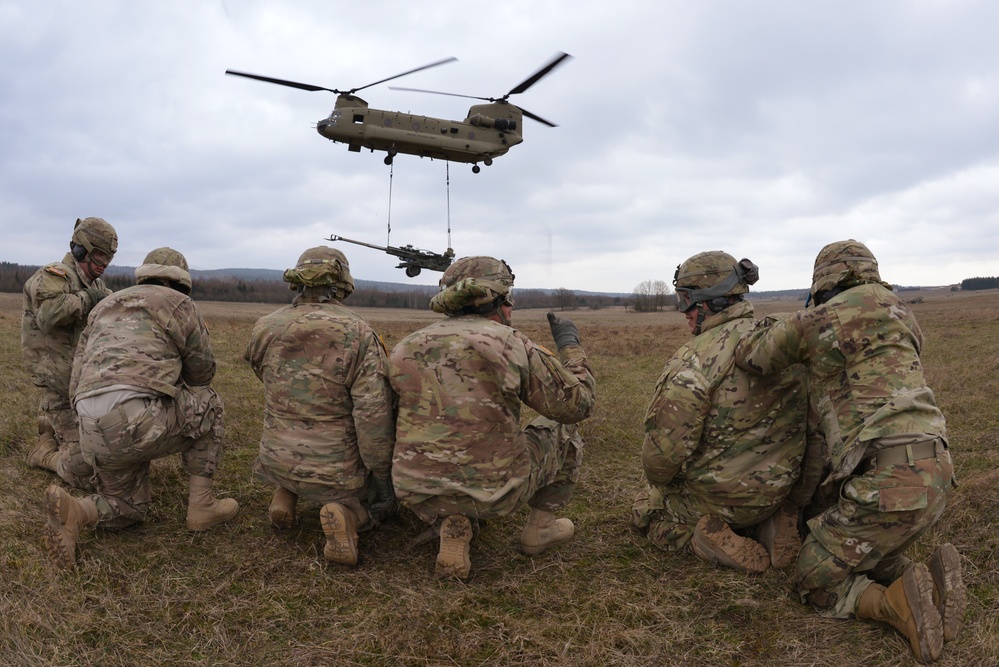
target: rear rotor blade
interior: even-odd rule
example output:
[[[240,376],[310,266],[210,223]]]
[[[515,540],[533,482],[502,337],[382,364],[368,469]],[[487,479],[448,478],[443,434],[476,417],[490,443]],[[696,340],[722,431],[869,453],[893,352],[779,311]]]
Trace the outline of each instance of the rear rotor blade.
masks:
[[[339,94],[342,91],[309,84],[274,78],[232,70],[226,70],[225,74],[234,75],[271,83],[309,91],[326,91]]]
[[[420,71],[455,61],[458,59],[454,57],[450,57],[445,59],[416,68],[363,86],[358,88],[351,89],[350,93],[356,92],[375,85],[399,78]]]
[[[560,51],[550,62],[539,70],[537,72],[514,88],[510,90],[507,96],[524,92],[565,60],[572,57],[568,54]]]
[[[390,86],[389,89],[393,90],[417,92],[442,95],[489,101],[496,101],[495,98],[483,97],[437,91],[404,87],[394,87]]]

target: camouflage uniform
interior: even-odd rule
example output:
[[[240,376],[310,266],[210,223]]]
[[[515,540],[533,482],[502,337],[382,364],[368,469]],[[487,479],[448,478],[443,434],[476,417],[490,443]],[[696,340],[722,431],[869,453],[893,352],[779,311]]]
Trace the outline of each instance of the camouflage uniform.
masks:
[[[808,601],[825,617],[848,618],[856,611],[858,601],[873,578],[888,581],[899,578],[903,550],[942,515],[954,470],[947,450],[945,421],[926,385],[919,357],[923,337],[911,310],[880,281],[873,257],[861,244],[844,242],[826,247],[853,255],[831,268],[842,271],[821,285],[822,252],[816,262],[816,281],[812,290],[823,304],[801,311],[745,338],[736,353],[739,366],[753,373],[772,373],[801,362],[809,366],[811,400],[820,417],[823,438],[822,465],[806,460],[803,468],[823,475],[815,499],[826,508],[807,522],[810,532],[797,561],[795,579],[802,601]]]
[[[378,336],[363,319],[341,304],[312,302],[296,296],[296,302],[260,319],[255,325],[245,357],[265,386],[264,426],[254,472],[262,481],[285,488],[298,496],[320,503],[360,501],[367,505],[370,475],[388,479],[395,436],[394,397],[388,382],[386,353]]]
[[[649,540],[666,551],[688,549],[695,525],[703,515],[717,515],[735,529],[756,525],[776,511],[798,478],[805,442],[806,394],[800,367],[792,367],[783,373],[757,378],[734,366],[734,352],[739,339],[755,327],[753,306],[748,302],[736,303],[702,321],[700,334],[676,352],[663,371],[646,415],[642,461],[650,485],[636,500],[633,510],[633,524],[648,531]]]
[[[400,400],[392,476],[397,497],[429,524],[444,515],[459,514],[478,519],[506,515],[526,505],[551,512],[567,504],[578,476],[583,442],[574,424],[588,417],[593,407],[595,381],[582,348],[578,344],[564,347],[558,358],[511,327],[478,315],[460,315],[435,323],[404,338],[390,354],[390,380]],[[541,414],[522,431],[520,424],[521,402]]]
[[[149,461],[179,452],[190,475],[211,478],[220,460],[223,436],[222,399],[208,386],[217,370],[208,331],[196,305],[188,296],[172,288],[155,284],[140,284],[113,294],[95,307],[94,316],[81,337],[74,365],[71,387],[74,404],[79,411],[81,401],[111,392],[123,392],[125,399],[100,417],[80,415],[82,451],[96,470],[99,493],[90,497],[97,506],[101,528],[121,528],[142,521],[151,499],[149,484]]]
[[[60,454],[54,466],[57,474],[70,485],[82,489],[92,488],[89,481],[93,472],[81,455],[77,415],[70,402],[69,387],[73,355],[97,294],[110,295],[111,291],[100,277],[89,280],[72,254],[68,252],[61,262],[54,262],[39,269],[24,285],[21,341],[24,364],[33,384],[43,390],[38,419],[39,435],[53,437]]]

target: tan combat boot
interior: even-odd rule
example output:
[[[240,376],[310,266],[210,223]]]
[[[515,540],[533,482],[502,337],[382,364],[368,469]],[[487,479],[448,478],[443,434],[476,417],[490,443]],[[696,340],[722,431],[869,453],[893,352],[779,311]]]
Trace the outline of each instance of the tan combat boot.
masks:
[[[943,642],[943,632],[941,619],[933,600],[933,583],[930,573],[924,564],[916,564],[906,570],[901,577],[886,588],[880,584],[872,583],[865,589],[858,602],[856,612],[858,618],[875,620],[888,623],[905,635],[916,659],[924,663],[933,662],[941,656]]]
[[[76,499],[57,485],[51,485],[46,489],[45,502],[47,515],[46,528],[46,544],[51,559],[56,566],[62,569],[73,569],[76,564],[76,545],[81,528],[93,526],[98,523],[98,509],[90,498]]]
[[[216,500],[212,494],[212,478],[192,475],[189,479],[189,500],[187,518],[187,526],[189,530],[197,532],[205,531],[234,517],[238,511],[238,504],[236,500],[230,499]]]
[[[339,503],[332,502],[325,505],[321,508],[320,514],[321,524],[326,537],[326,543],[324,549],[324,556],[326,560],[344,565],[356,565],[358,558],[357,531],[357,518],[352,510]]]
[[[472,538],[472,530],[471,523],[468,518],[462,515],[449,515],[442,521],[440,529],[440,546],[435,567],[435,578],[454,577],[464,580],[468,577],[471,569],[470,552],[470,542]]]
[[[759,543],[751,539],[739,536],[721,518],[714,515],[704,515],[697,523],[690,543],[693,551],[700,558],[748,573],[762,573],[770,567],[770,558],[765,548]]]
[[[781,569],[789,566],[795,563],[802,544],[802,541],[797,529],[798,513],[797,509],[791,502],[784,502],[777,511],[765,520],[759,527],[758,538],[768,553],[771,567]]]
[[[275,490],[268,511],[269,520],[272,526],[281,529],[289,529],[295,526],[296,520],[296,511],[297,495],[283,487],[278,486]]]
[[[60,455],[58,448],[58,444],[52,433],[42,433],[37,443],[28,456],[27,463],[29,467],[42,469],[57,473],[57,465]]]
[[[533,555],[541,553],[548,548],[571,540],[574,534],[574,526],[570,519],[564,518],[555,519],[554,513],[532,508],[521,536],[521,550],[524,554]]]
[[[949,542],[940,547],[931,555],[928,566],[933,582],[933,599],[942,620],[944,641],[951,641],[956,637],[963,626],[966,603],[966,592],[962,577],[960,557],[955,547]]]

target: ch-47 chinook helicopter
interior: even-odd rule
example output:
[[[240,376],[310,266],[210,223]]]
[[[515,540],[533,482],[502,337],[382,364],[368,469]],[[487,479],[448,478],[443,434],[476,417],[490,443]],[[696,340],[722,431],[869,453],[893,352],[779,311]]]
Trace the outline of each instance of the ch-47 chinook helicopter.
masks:
[[[357,88],[340,90],[231,70],[225,73],[310,91],[328,91],[338,95],[331,114],[317,123],[316,130],[329,140],[347,144],[349,152],[359,152],[362,148],[386,152],[385,165],[392,164],[393,158],[400,153],[471,164],[473,173],[480,173],[479,161],[488,166],[492,161],[523,141],[522,120],[523,115],[553,128],[555,124],[509,102],[508,97],[525,91],[571,56],[560,52],[544,66],[500,98],[482,97],[408,88],[392,88],[484,100],[489,103],[473,105],[463,121],[448,120],[401,112],[373,109],[362,99],[353,94],[357,91],[455,60],[451,57]]]

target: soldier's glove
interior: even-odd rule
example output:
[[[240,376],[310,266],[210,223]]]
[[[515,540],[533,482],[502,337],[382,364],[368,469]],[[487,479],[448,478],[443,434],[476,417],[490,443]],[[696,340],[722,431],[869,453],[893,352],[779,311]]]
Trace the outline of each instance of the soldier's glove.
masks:
[[[388,518],[396,512],[396,501],[391,479],[387,478],[372,477],[372,484],[375,497],[368,508],[369,512],[376,521],[382,521]]]
[[[548,312],[547,315],[552,335],[558,350],[571,345],[580,346],[578,330],[575,324],[567,318],[557,316],[552,312]]]
[[[82,290],[91,298],[91,308],[95,307],[99,302],[107,296],[107,295],[102,289],[93,286],[87,287]]]

